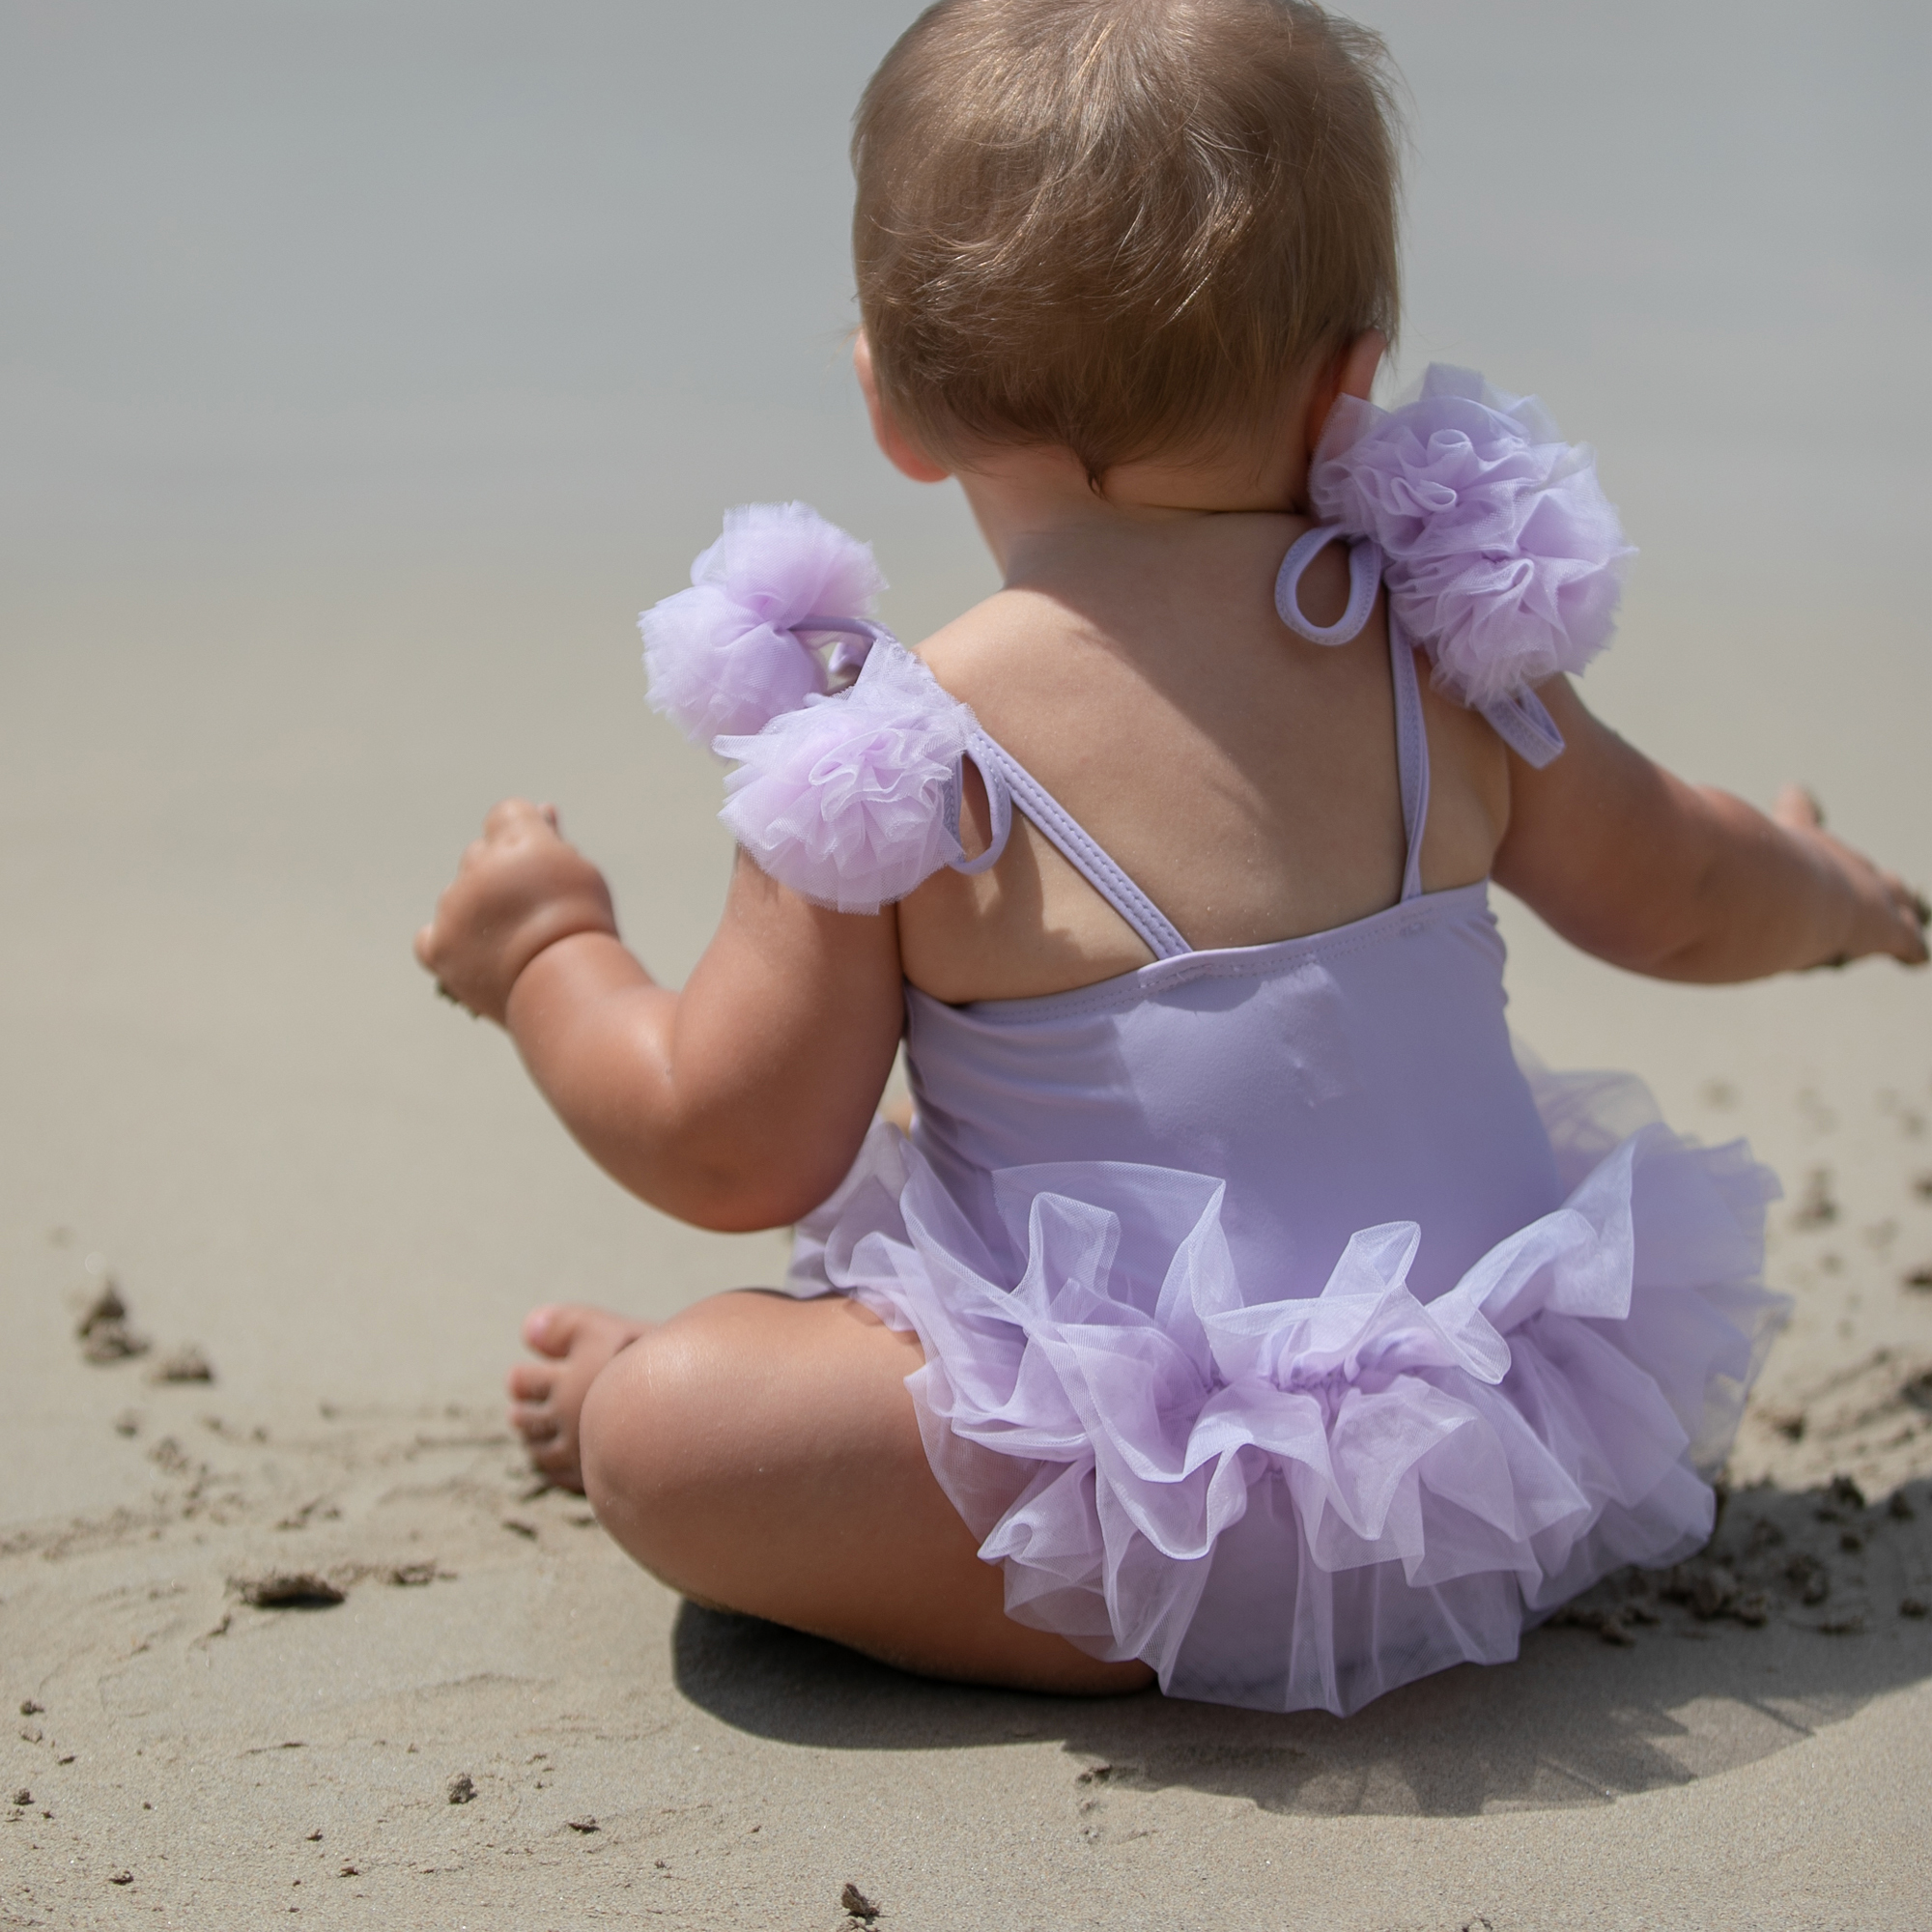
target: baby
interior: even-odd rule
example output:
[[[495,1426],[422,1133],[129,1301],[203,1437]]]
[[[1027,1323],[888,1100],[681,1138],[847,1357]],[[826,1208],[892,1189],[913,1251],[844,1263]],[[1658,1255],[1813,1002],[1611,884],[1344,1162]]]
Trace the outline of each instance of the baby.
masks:
[[[1512,1050],[1490,879],[1598,957],[1660,978],[1726,982],[1880,953],[1922,963],[1924,907],[1786,793],[1774,816],[1664,773],[1590,716],[1569,682],[1607,639],[1627,550],[1585,450],[1564,444],[1538,407],[1440,368],[1392,414],[1369,400],[1398,320],[1396,138],[1380,42],[1305,0],[940,0],[886,57],[856,117],[857,373],[880,449],[913,480],[957,479],[1001,571],[1002,588],[910,653],[872,620],[870,553],[798,504],[735,511],[683,590],[644,619],[653,701],[733,764],[724,814],[740,844],[721,928],[681,993],[657,984],[620,940],[607,883],[536,805],[497,807],[415,949],[444,991],[509,1031],[538,1087],[591,1156],[648,1203],[707,1229],[799,1228],[784,1288],[717,1295],[654,1327],[580,1305],[534,1310],[511,1410],[541,1472],[585,1492],[610,1533],[671,1587],[934,1675],[1070,1692],[1162,1689],[1258,1708],[1347,1710],[1435,1668],[1514,1656],[1521,1631],[1617,1565],[1677,1561],[1710,1534],[1715,1472],[1782,1307],[1761,1285],[1763,1208],[1776,1185],[1741,1147],[1696,1149],[1658,1122],[1636,1085],[1552,1076]],[[916,1101],[909,1133],[875,1113],[902,1040]]]

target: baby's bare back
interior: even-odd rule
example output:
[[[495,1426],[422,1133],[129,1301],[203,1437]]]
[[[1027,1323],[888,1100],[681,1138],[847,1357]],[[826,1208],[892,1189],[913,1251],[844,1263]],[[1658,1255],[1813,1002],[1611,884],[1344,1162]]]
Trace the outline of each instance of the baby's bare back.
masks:
[[[1272,592],[1283,554],[1308,525],[1293,516],[1239,514],[1131,528],[1040,555],[1007,587],[931,639],[921,653],[946,689],[973,706],[984,729],[1056,796],[1198,949],[1250,946],[1329,929],[1381,910],[1399,898],[1405,852],[1385,611],[1381,606],[1350,644],[1324,648],[1294,635],[1276,614]],[[947,1002],[1036,996],[1093,982],[1148,963],[1150,950],[1027,818],[1018,819],[1004,857],[984,875],[940,871],[900,906],[901,955],[912,983]],[[1433,795],[1422,859],[1426,891],[1463,885],[1486,876],[1508,818],[1505,751],[1481,718],[1427,694]],[[1335,546],[1319,557],[1302,584],[1302,609],[1318,624],[1338,618],[1347,600],[1347,553]],[[969,769],[961,838],[971,853],[991,840],[985,793]]]

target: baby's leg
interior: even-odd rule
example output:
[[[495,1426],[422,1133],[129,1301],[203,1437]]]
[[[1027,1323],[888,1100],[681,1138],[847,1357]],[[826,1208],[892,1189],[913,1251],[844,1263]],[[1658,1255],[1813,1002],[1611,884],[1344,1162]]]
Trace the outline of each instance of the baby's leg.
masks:
[[[932,1477],[904,1378],[922,1360],[917,1338],[890,1330],[860,1305],[836,1295],[804,1302],[757,1292],[718,1295],[641,1334],[610,1357],[582,1405],[581,1435],[584,1489],[606,1527],[640,1564],[688,1596],[810,1632],[922,1674],[1090,1695],[1138,1690],[1152,1680],[1146,1665],[1098,1663],[1061,1637],[1010,1622],[1004,1614],[1001,1572],[978,1558],[975,1539]]]

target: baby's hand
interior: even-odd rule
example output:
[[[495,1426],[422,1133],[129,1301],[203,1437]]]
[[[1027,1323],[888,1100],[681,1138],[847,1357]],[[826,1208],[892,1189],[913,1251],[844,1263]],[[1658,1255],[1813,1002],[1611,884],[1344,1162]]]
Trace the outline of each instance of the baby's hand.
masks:
[[[1814,797],[1800,787],[1787,784],[1780,793],[1772,813],[1776,822],[1833,868],[1851,894],[1851,921],[1839,954],[1819,963],[1837,966],[1870,954],[1887,954],[1909,964],[1924,964],[1928,957],[1925,934],[1928,918],[1927,902],[1894,874],[1885,870],[1824,830],[1823,814]]]
[[[584,932],[617,933],[611,895],[601,873],[560,837],[554,809],[512,798],[497,805],[486,819],[483,837],[467,847],[454,881],[440,898],[434,920],[415,936],[414,954],[443,991],[476,1014],[502,1023],[515,980],[538,953],[558,941]]]

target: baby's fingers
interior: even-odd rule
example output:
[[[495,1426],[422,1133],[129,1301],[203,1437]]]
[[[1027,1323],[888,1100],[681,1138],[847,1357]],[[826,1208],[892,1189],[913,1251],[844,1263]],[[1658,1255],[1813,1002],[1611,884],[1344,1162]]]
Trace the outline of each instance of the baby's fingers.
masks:
[[[1909,965],[1925,964],[1928,958],[1925,934],[1928,908],[1923,897],[1895,874],[1866,861],[1857,861],[1864,873],[1866,909],[1861,931],[1857,937],[1854,954],[1882,952]]]
[[[1909,887],[1895,875],[1886,874],[1885,881],[1897,914],[1901,945],[1894,951],[1894,956],[1909,964],[1925,964],[1928,959],[1926,933],[1928,923],[1932,923],[1932,909],[1924,895]]]
[[[435,979],[437,991],[441,997],[462,1005],[460,998],[445,981],[442,957],[447,952],[446,936],[440,934],[438,924],[433,923],[420,928],[415,935],[412,946],[413,955],[418,965]]]
[[[1908,964],[1925,964],[1928,958],[1925,931],[1931,912],[1924,897],[1901,879],[1826,830],[1824,810],[1815,795],[1802,786],[1787,783],[1779,792],[1773,810],[1774,820],[1811,851],[1825,855],[1853,892],[1857,906],[1844,951],[1825,964],[1837,965],[1873,953],[1887,954]]]
[[[1816,796],[1805,787],[1788,782],[1780,790],[1775,802],[1772,814],[1775,822],[1788,829],[1821,830],[1825,823],[1823,808]]]
[[[486,816],[484,827],[485,840],[494,842],[512,839],[538,831],[553,835],[557,832],[557,817],[554,807],[536,805],[525,799],[513,797],[498,802]]]

